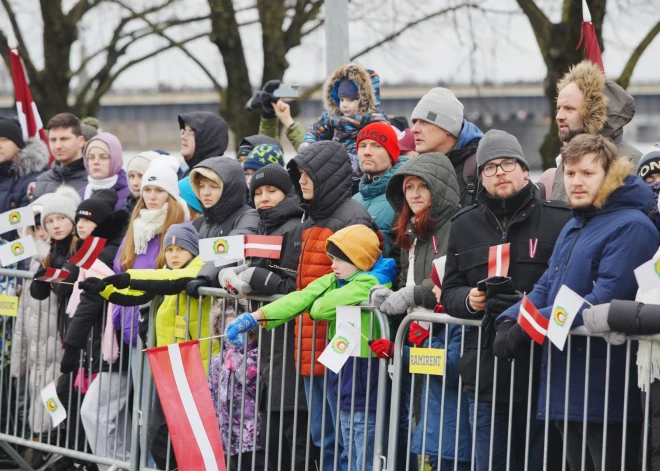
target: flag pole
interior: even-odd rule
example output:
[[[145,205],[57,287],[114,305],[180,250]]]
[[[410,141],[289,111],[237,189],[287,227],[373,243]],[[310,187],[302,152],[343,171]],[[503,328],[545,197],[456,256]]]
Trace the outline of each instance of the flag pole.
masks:
[[[227,334],[220,334],[222,335],[213,336],[197,339],[196,338],[197,342],[198,342],[216,339],[221,338],[227,336]],[[142,349],[142,352],[146,352],[149,348],[144,348],[146,349]],[[152,348],[154,347],[149,347]]]

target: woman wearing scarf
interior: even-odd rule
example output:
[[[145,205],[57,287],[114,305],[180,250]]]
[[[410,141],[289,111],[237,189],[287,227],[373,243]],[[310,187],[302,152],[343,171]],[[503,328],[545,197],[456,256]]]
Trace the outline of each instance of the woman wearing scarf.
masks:
[[[105,132],[95,136],[86,144],[83,154],[84,164],[88,174],[88,184],[78,191],[83,200],[87,199],[96,191],[102,189],[114,189],[119,197],[114,211],[122,210],[126,205],[126,200],[130,194],[125,171],[123,169],[123,154],[121,144],[117,137],[112,134]]]

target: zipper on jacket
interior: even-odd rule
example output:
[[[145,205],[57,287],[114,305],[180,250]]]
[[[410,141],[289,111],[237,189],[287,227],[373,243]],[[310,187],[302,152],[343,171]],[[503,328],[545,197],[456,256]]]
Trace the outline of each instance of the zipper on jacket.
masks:
[[[508,230],[513,222],[516,216],[520,210],[528,203],[526,203],[516,210],[510,219],[510,223],[505,226],[507,226],[506,230],[503,228],[498,219],[492,211],[485,204],[484,206],[491,214],[496,221],[502,232],[502,236],[501,241],[502,243],[506,242],[508,235]],[[504,201],[502,201],[502,206],[504,209]]]

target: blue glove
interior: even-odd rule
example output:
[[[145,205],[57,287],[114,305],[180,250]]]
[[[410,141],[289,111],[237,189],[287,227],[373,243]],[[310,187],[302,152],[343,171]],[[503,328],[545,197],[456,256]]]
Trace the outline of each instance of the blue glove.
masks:
[[[238,348],[243,348],[245,341],[245,337],[243,333],[258,327],[258,321],[249,313],[245,312],[230,323],[226,325],[225,329],[226,339],[233,345]]]

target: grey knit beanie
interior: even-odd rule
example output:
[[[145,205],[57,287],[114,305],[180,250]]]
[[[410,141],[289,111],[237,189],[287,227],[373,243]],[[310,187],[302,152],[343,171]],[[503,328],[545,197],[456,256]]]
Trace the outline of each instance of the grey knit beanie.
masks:
[[[458,138],[462,129],[463,121],[463,113],[464,109],[463,105],[449,89],[437,87],[432,89],[422,97],[412,112],[411,118],[413,122],[419,119],[433,124],[443,129],[455,137]]]
[[[43,208],[41,212],[42,225],[50,214],[60,214],[65,216],[68,218],[75,224],[76,220],[76,212],[77,208],[81,202],[81,199],[78,193],[73,187],[65,185],[61,185],[55,192],[48,195],[43,204]]]
[[[479,143],[477,150],[476,157],[479,171],[480,173],[484,165],[493,160],[500,158],[506,158],[518,160],[525,170],[529,170],[529,165],[524,156],[521,146],[516,137],[504,131],[492,129],[486,133]]]
[[[165,235],[163,246],[165,249],[171,245],[176,245],[191,253],[195,258],[199,253],[199,234],[196,228],[190,223],[184,223],[180,224],[174,224],[170,226]]]

